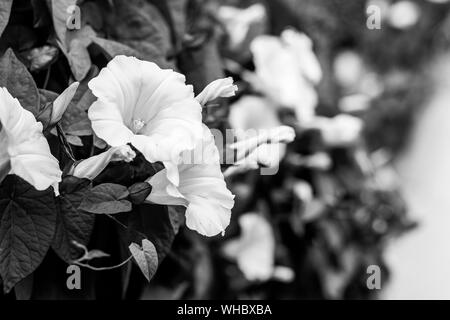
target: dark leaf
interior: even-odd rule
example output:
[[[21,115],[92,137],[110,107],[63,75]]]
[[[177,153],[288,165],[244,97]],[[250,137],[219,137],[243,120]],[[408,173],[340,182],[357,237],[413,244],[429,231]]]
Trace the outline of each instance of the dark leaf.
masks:
[[[87,49],[91,42],[91,38],[95,35],[95,31],[88,25],[84,25],[77,29],[70,30],[67,26],[68,20],[71,16],[67,11],[69,7],[76,5],[76,0],[52,0],[51,3],[53,20],[55,31],[59,40],[58,43],[61,49],[66,56],[74,76],[77,81],[80,81],[85,78],[91,67],[91,60]],[[81,11],[80,13],[80,17],[74,17],[81,19]]]
[[[62,127],[66,130],[68,130],[70,126],[76,123],[81,121],[88,120],[87,113],[86,113],[89,107],[96,99],[96,98],[88,87],[88,82],[93,78],[97,76],[99,71],[96,66],[92,66],[84,80],[80,82],[80,84],[61,121]]]
[[[138,150],[133,148],[136,153],[136,157],[131,163],[121,162],[111,162],[103,172],[94,180],[94,184],[107,183],[105,182],[113,181],[122,185],[129,187],[136,183],[144,181],[164,168],[163,163],[150,163],[145,158]]]
[[[3,285],[5,292],[9,292],[17,283],[29,275],[39,266],[47,252],[53,239],[56,221],[56,208],[53,188],[51,187],[44,191],[38,191],[25,181],[19,177],[14,175],[8,175],[0,187],[0,274],[4,282]]]
[[[104,183],[93,188],[91,192],[83,200],[79,208],[85,211],[96,214],[114,214],[118,213],[131,211],[132,207],[131,203],[127,200],[125,200],[129,194],[127,188],[121,185],[109,183]]]
[[[0,36],[1,36],[9,20],[12,4],[13,1],[11,0],[4,0],[0,2]]]
[[[67,10],[70,7],[76,5],[77,0],[51,0],[51,8],[54,28],[57,36],[62,47],[63,52],[67,52],[67,32],[70,32],[67,27],[67,20],[69,17]]]
[[[73,245],[73,241],[86,245],[88,244],[95,220],[95,215],[82,211],[79,207],[81,203],[90,191],[92,187],[90,181],[86,179],[80,179],[72,176],[66,176],[63,180],[60,185],[59,209],[58,213],[55,236],[52,245],[52,247],[55,251],[64,261],[69,262],[74,260],[80,257],[80,250]]]
[[[39,113],[40,105],[40,99],[39,92],[33,78],[26,68],[16,57],[11,49],[8,49],[0,60],[0,87],[6,87],[12,96],[18,99],[22,106],[24,108],[32,112],[35,116]]]
[[[67,34],[68,38],[68,46],[66,55],[73,74],[76,80],[79,81],[83,80],[86,76],[91,68],[92,63],[90,57],[88,50],[89,45],[92,43],[92,38],[95,37],[95,33],[90,26],[86,25],[79,30],[74,30]]]
[[[134,56],[138,58],[142,58],[138,52],[128,46],[118,42],[111,40],[100,38],[95,36],[92,40],[93,44],[98,46],[102,51],[108,59],[111,59],[118,55]]]
[[[130,47],[136,50],[143,59],[154,62],[163,67],[168,65],[167,58],[173,48],[170,39],[170,30],[166,22],[160,12],[151,4],[145,1],[133,0],[119,0],[114,2],[114,7],[104,9],[105,13],[105,31],[112,39]]]
[[[33,25],[36,29],[37,28],[49,25],[49,23],[51,20],[50,14],[46,5],[45,1],[39,0],[31,0],[31,5],[33,9]]]
[[[14,288],[15,295],[17,300],[30,300],[33,292],[34,274],[31,274],[25,278],[19,282],[18,282]]]
[[[131,186],[128,190],[130,195],[130,199],[133,204],[138,204],[143,203],[148,196],[151,192],[152,188],[151,185],[145,182],[139,182],[141,183],[136,183]]]
[[[128,215],[128,226],[129,230],[128,239],[129,243],[138,241],[137,235],[143,235],[153,243],[157,249],[159,261],[161,262],[170,250],[181,220],[179,215],[174,212],[171,215],[167,206],[155,205],[145,203],[134,207],[133,214]]]

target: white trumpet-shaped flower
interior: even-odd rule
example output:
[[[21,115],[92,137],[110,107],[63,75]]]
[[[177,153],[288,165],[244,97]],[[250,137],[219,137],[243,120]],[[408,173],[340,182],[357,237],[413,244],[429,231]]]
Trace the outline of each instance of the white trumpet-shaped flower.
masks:
[[[257,75],[249,79],[254,85],[258,89],[272,99],[278,104],[295,110],[298,120],[302,122],[309,122],[314,116],[318,98],[315,88],[322,76],[320,64],[313,51],[312,45],[312,41],[305,35],[292,30],[285,30],[280,37],[270,36],[266,35],[258,37],[252,42],[251,49],[253,56]]]
[[[61,180],[61,171],[59,167],[58,162],[52,155],[47,141],[42,133],[42,124],[35,119],[32,113],[26,110],[22,107],[17,99],[13,98],[6,88],[0,88],[0,169],[5,168],[10,168],[9,174],[14,174],[20,177],[32,185],[38,190],[45,190],[51,186],[54,188],[55,194],[58,194],[58,184]]]
[[[180,154],[184,151],[194,149],[196,143],[202,136],[201,113],[201,105],[195,100],[192,86],[186,85],[184,76],[171,70],[160,69],[156,64],[138,59],[134,57],[116,56],[99,74],[96,78],[92,79],[88,84],[94,95],[98,98],[89,109],[88,114],[95,134],[111,146],[116,147],[131,143],[136,149],[140,151],[149,162],[161,161],[165,166],[169,180],[177,186],[179,182],[177,164],[180,160]]]
[[[187,227],[205,236],[214,236],[220,233],[223,234],[230,221],[231,214],[231,210],[234,205],[234,197],[227,187],[222,173],[220,167],[220,159],[219,152],[214,142],[214,138],[209,129],[203,125],[203,138],[193,151],[184,151],[183,156],[184,162],[178,166],[180,178],[179,186],[177,187],[170,183],[166,176],[164,169],[153,176],[147,181],[152,187],[152,191],[146,200],[153,203],[168,205],[181,205],[186,207],[186,223]]]
[[[233,78],[230,77],[222,79],[219,79],[212,82],[195,98],[203,107],[207,103],[216,99],[220,97],[225,98],[234,96],[238,90],[238,87],[234,83]]]

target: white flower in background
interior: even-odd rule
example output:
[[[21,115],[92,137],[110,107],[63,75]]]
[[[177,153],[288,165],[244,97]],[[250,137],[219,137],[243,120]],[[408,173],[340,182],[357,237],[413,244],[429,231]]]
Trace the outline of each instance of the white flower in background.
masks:
[[[307,203],[311,202],[314,198],[313,190],[311,185],[307,182],[303,180],[296,180],[294,183],[292,188],[295,196],[300,200],[305,203]]]
[[[38,190],[45,190],[52,185],[56,194],[58,195],[58,184],[61,180],[61,171],[57,160],[52,155],[47,141],[42,133],[42,124],[35,119],[32,113],[26,110],[22,107],[17,99],[13,98],[6,88],[0,88],[0,121],[1,125],[0,138],[0,168],[2,169],[6,167],[10,168],[9,174],[14,174],[25,180],[32,185]]]
[[[53,103],[53,107],[50,124],[55,124],[59,121],[60,121],[67,108],[74,96],[79,86],[79,82],[74,82],[65,90],[57,97]]]
[[[318,84],[322,77],[322,72],[320,64],[313,50],[313,44],[310,38],[303,34],[291,29],[287,29],[281,33],[281,38],[285,45],[293,51],[299,61],[299,67],[302,73],[307,80],[314,84]]]
[[[276,167],[284,156],[286,151],[286,143],[292,142],[295,137],[295,132],[293,128],[286,126],[281,126],[275,109],[268,100],[260,97],[252,96],[245,96],[239,100],[230,107],[229,120],[230,125],[236,136],[237,142],[229,145],[229,148],[235,150],[236,154],[236,163],[225,172],[226,177],[232,173],[255,169],[262,165],[266,167]]]
[[[227,188],[220,166],[220,159],[219,152],[214,142],[214,138],[209,129],[203,125],[203,137],[193,151],[186,151],[182,154],[184,161],[178,167],[180,177],[179,186],[175,186],[168,180],[164,169],[153,176],[147,181],[152,187],[152,191],[147,199],[149,202],[167,205],[181,205],[186,207],[186,223],[187,227],[205,236],[214,236],[220,233],[224,234],[226,227],[230,224],[231,210],[234,205],[234,197]]]
[[[282,106],[293,108],[300,122],[309,122],[314,116],[318,98],[315,88],[322,76],[321,68],[318,60],[313,51],[311,40],[305,35],[292,30],[286,30],[278,37],[265,35],[256,38],[251,45],[251,50],[253,54],[256,71],[256,77],[248,79],[263,93],[266,94],[278,104]]]
[[[113,147],[118,147],[131,143],[136,149],[140,151],[149,162],[163,162],[170,181],[177,185],[179,181],[177,166],[180,160],[180,155],[183,151],[195,149],[196,141],[202,138],[201,105],[195,100],[192,86],[186,85],[184,76],[171,70],[160,69],[156,64],[138,59],[134,57],[116,56],[107,66],[101,70],[98,76],[90,81],[88,85],[98,100],[90,106],[88,113],[95,134]]]
[[[209,102],[214,100],[220,97],[225,98],[234,96],[238,90],[238,87],[234,83],[233,78],[230,77],[222,79],[219,79],[212,82],[195,98],[200,104],[200,105],[205,106]]]
[[[288,282],[292,281],[294,276],[293,271],[289,268],[281,266],[275,266],[275,238],[272,227],[264,217],[256,213],[247,213],[240,216],[238,221],[241,228],[241,234],[239,238],[228,241],[223,248],[224,254],[228,257],[236,261],[239,268],[248,281],[267,281],[274,278],[279,281]]]
[[[323,138],[325,143],[329,146],[335,147],[342,146],[348,146],[353,144],[357,142],[360,137],[362,129],[364,125],[362,119],[349,115],[345,114],[341,114],[332,118],[322,117],[316,117],[313,126],[316,128],[320,129]]]
[[[391,26],[398,29],[406,29],[410,28],[415,25],[416,25],[420,17],[420,9],[417,4],[410,1],[402,0],[404,1],[398,1],[391,5],[389,11],[388,20]]]
[[[337,54],[335,60],[334,58],[333,67],[334,75],[338,83],[342,86],[344,90],[354,91],[357,87],[361,79],[366,72],[364,62],[360,54],[352,50],[343,50]]]
[[[261,165],[267,167],[274,167],[278,165],[285,153],[285,144],[292,142],[295,137],[295,132],[292,127],[284,126],[280,126],[271,129],[253,130],[246,130],[247,135],[245,139],[229,145],[229,149],[236,150],[236,155],[237,161],[234,165],[244,165],[248,163],[256,165]]]
[[[127,162],[131,162],[135,158],[136,154],[129,145],[126,145],[118,147],[113,147],[106,151],[98,155],[89,158],[78,163],[69,173],[74,176],[80,178],[85,178],[91,180],[95,179],[107,166],[111,162],[123,161]]]
[[[224,25],[228,35],[229,39],[228,45],[230,50],[243,54],[247,53],[249,43],[252,39],[252,38],[265,32],[266,26],[267,14],[264,5],[260,4],[255,4],[243,9],[230,6],[221,6],[218,11],[218,18]]]
[[[352,94],[343,97],[339,100],[338,105],[339,110],[343,112],[349,113],[365,111],[365,110],[369,109],[370,105],[371,99],[368,95],[364,94]]]
[[[241,228],[241,236],[237,239],[231,240],[226,243],[223,248],[225,255],[237,261],[237,265],[244,275],[250,281],[268,281],[272,276],[274,268],[275,248],[275,237],[271,226],[264,217],[256,213],[247,213],[240,216],[238,221]]]
[[[353,50],[343,50],[336,55],[333,64],[333,68],[334,76],[343,91],[343,95],[338,104],[340,110],[347,113],[363,111],[368,109],[373,98],[379,96],[383,90],[383,85],[376,73],[372,71],[368,65],[363,60],[360,54]]]

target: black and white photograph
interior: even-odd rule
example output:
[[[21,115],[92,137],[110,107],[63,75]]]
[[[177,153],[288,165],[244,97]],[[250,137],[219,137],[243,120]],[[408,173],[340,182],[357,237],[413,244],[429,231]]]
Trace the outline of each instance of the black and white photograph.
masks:
[[[165,314],[180,319],[277,315],[285,300],[287,311],[300,301],[450,300],[450,0],[0,0],[0,303],[2,307],[19,300],[172,301]]]

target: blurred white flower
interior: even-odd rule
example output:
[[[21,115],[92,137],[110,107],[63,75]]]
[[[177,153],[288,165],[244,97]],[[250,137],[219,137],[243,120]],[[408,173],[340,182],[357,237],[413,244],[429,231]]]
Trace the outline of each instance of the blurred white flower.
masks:
[[[281,126],[263,130],[248,130],[246,138],[235,143],[229,145],[230,149],[236,150],[236,155],[237,161],[234,165],[239,165],[247,163],[253,163],[256,165],[262,165],[266,167],[273,167],[278,165],[285,153],[285,144],[292,142],[295,137],[295,132],[293,128],[286,126]]]
[[[91,157],[80,162],[75,166],[69,174],[79,178],[85,178],[91,180],[95,179],[107,166],[111,162],[121,161],[130,162],[135,158],[136,154],[128,145],[117,147],[113,147],[106,151],[98,155]]]
[[[195,100],[192,86],[186,85],[184,76],[171,70],[160,69],[156,64],[138,59],[134,57],[116,56],[107,66],[101,70],[98,76],[90,81],[88,85],[98,100],[91,105],[88,112],[89,118],[92,122],[92,128],[97,136],[113,147],[117,147],[131,143],[150,162],[160,161],[164,163],[170,181],[177,185],[179,181],[177,169],[177,164],[180,160],[180,155],[183,151],[195,149],[196,141],[202,137],[201,112],[201,105]]]
[[[229,38],[229,44],[228,42],[229,49],[238,53],[243,54],[247,53],[249,43],[253,37],[264,33],[267,15],[264,5],[260,4],[255,4],[243,9],[230,6],[220,6],[218,13],[218,18],[224,25]]]
[[[304,203],[307,203],[313,200],[314,197],[313,192],[311,185],[307,182],[303,180],[296,180],[293,186],[293,191],[296,198],[300,200]]]
[[[38,190],[45,190],[51,185],[58,196],[58,184],[61,180],[61,171],[57,160],[52,155],[47,141],[42,133],[42,124],[35,119],[32,113],[26,110],[22,107],[17,99],[13,98],[6,88],[0,88],[0,168],[10,167],[9,174],[14,174],[25,180],[32,185]]]
[[[323,152],[318,152],[311,155],[305,156],[298,154],[292,153],[288,155],[287,160],[291,165],[299,167],[304,166],[313,169],[323,171],[329,170],[333,164],[331,157],[327,153]]]
[[[369,96],[365,94],[353,94],[342,97],[339,101],[338,104],[339,110],[348,113],[365,111],[366,110],[370,107],[370,102],[371,100]]]
[[[363,60],[360,54],[353,50],[344,50],[339,52],[333,62],[333,68],[334,76],[346,95],[363,94],[371,98],[375,97],[380,94],[383,89],[382,84],[377,76]]]
[[[359,118],[350,115],[344,114],[340,114],[333,118],[321,117],[317,117],[315,118],[313,126],[321,130],[322,136],[326,145],[334,147],[341,146],[346,146],[354,144],[359,138],[361,134],[363,127],[363,121]]]
[[[256,76],[249,79],[257,89],[266,94],[278,104],[282,106],[293,108],[300,122],[308,122],[313,118],[318,99],[314,86],[318,84],[322,76],[321,68],[318,60],[313,51],[311,40],[305,35],[292,30],[285,30],[280,37],[269,36],[265,35],[256,38],[251,45],[251,50],[253,54],[256,71]]]
[[[419,6],[411,1],[402,0],[395,3],[391,5],[389,12],[388,20],[391,26],[398,29],[407,29],[417,24],[420,17],[420,11]]]
[[[231,127],[236,130],[236,134],[249,129],[263,129],[276,127],[281,124],[278,118],[277,112],[269,100],[258,96],[254,96],[246,95],[230,106],[230,110],[228,118]],[[238,136],[238,140],[242,137]]]
[[[241,228],[241,237],[228,241],[223,248],[224,254],[230,258],[237,261],[237,265],[244,275],[250,281],[266,281],[272,278],[274,271],[275,239],[273,231],[271,226],[264,217],[256,213],[247,213],[240,216],[238,221]]]
[[[219,79],[212,82],[197,96],[196,95],[196,100],[201,104],[199,105],[205,106],[209,102],[221,97],[225,98],[234,96],[238,90],[238,87],[234,83],[233,78],[229,77],[223,79]]]
[[[193,151],[185,151],[182,156],[186,161],[178,166],[178,169],[180,177],[179,186],[172,185],[167,178],[164,169],[156,174],[147,181],[152,187],[152,191],[147,199],[149,202],[167,205],[181,205],[186,207],[186,223],[187,227],[205,236],[214,236],[220,233],[224,233],[226,228],[229,224],[231,215],[231,210],[234,205],[234,197],[227,188],[220,166],[220,159],[218,150],[214,142],[214,138],[209,129],[203,125],[203,138]]]
[[[357,87],[360,80],[365,71],[364,63],[360,55],[356,52],[352,50],[345,50],[337,54],[334,60],[333,67],[334,75],[337,81],[344,89],[349,90],[353,90]]]
[[[284,156],[286,148],[285,144],[292,142],[295,137],[295,132],[293,128],[286,126],[281,126],[276,111],[267,99],[254,96],[245,96],[230,107],[229,122],[237,138],[237,142],[229,145],[229,148],[235,150],[236,154],[236,163],[225,172],[226,176],[235,173],[257,168],[261,165],[267,167],[276,167]]]
[[[50,124],[55,124],[59,121],[60,121],[67,108],[75,94],[77,89],[79,86],[79,82],[74,82],[65,90],[57,97],[53,103],[53,107]]]

